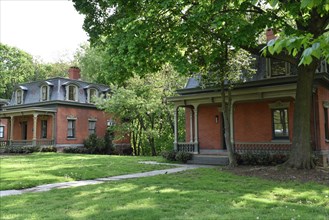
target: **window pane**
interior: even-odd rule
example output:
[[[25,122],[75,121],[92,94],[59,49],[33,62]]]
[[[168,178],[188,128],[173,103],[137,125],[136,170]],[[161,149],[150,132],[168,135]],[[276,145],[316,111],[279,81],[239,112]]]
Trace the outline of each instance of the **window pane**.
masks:
[[[89,121],[88,130],[89,132],[89,136],[91,134],[95,134],[96,132],[96,121]]]
[[[48,100],[48,91],[47,86],[43,86],[42,89],[42,101],[44,101]]]
[[[4,138],[4,126],[0,126],[0,138]]]
[[[287,72],[286,67],[286,63],[283,61],[279,60],[271,59],[271,76],[279,76],[286,75]]]
[[[47,138],[47,120],[41,120],[41,138]]]
[[[278,110],[273,110],[273,129],[274,138],[287,137],[289,136],[288,128],[289,130],[288,123],[288,118],[287,109],[276,109]]]
[[[75,136],[75,120],[68,120],[68,133],[67,137],[72,138],[76,137]]]
[[[21,90],[17,90],[16,95],[17,93],[17,99],[16,102],[17,100],[17,104],[21,104],[22,102],[22,91]]]

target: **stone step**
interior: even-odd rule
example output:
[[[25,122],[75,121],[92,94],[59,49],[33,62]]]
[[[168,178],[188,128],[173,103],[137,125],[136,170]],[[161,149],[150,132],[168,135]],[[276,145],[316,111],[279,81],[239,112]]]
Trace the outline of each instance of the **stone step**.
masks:
[[[192,164],[196,164],[213,165],[228,165],[229,163],[229,161],[228,156],[220,155],[193,155],[193,157],[191,161],[190,159],[187,163]]]

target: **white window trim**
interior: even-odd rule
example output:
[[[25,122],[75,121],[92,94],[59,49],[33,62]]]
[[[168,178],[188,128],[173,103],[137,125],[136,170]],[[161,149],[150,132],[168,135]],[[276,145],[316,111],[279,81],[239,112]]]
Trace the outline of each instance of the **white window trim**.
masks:
[[[99,95],[99,93],[98,89],[94,88],[88,88],[87,91],[87,103],[92,103],[90,91],[93,90],[97,91],[96,92],[96,97],[100,96]]]
[[[42,85],[40,88],[40,100],[41,102],[45,101],[49,101],[50,99],[50,86],[46,85]],[[43,100],[42,94],[42,90],[45,86],[47,89],[47,95],[46,100]]]
[[[16,103],[16,104],[20,105],[18,104],[24,104],[24,90],[22,89],[17,89],[15,93]],[[18,94],[19,90],[21,93],[21,103],[18,103]]]
[[[78,100],[79,91],[79,87],[73,84],[70,84],[66,86],[66,96],[65,100],[68,101],[73,101],[77,102]],[[75,95],[74,100],[70,100],[69,97],[69,87],[74,87],[76,91]]]

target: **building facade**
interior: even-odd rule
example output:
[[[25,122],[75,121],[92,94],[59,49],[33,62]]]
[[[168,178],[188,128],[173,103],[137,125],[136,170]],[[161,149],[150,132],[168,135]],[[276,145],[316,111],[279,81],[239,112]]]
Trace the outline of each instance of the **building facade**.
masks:
[[[91,134],[95,134],[100,137],[104,137],[108,126],[112,123],[112,117],[103,111],[96,108],[93,101],[94,97],[106,96],[110,93],[110,88],[104,85],[89,83],[80,80],[80,69],[76,67],[71,67],[68,72],[70,78],[64,78],[58,77],[45,80],[19,84],[15,88],[11,99],[7,105],[3,105],[0,114],[0,142],[4,145],[30,145],[34,146],[51,145],[58,148],[83,146],[83,141]]]
[[[233,144],[235,152],[240,153],[264,152],[273,153],[288,153],[291,147],[292,141],[294,103],[296,95],[297,69],[289,64],[282,61],[260,57],[256,57],[256,64],[257,73],[250,79],[243,83],[236,85],[232,91],[232,100],[230,120],[231,128],[231,143]],[[224,129],[222,111],[221,106],[222,100],[220,88],[201,88],[198,78],[190,78],[185,88],[177,91],[178,96],[170,97],[168,101],[173,102],[175,106],[176,125],[175,132],[174,148],[178,151],[187,151],[195,154],[214,155],[225,154],[226,150],[224,138]],[[311,131],[313,152],[321,157],[326,165],[329,157],[329,130],[328,126],[329,104],[329,79],[328,64],[325,62],[321,62],[316,74],[314,81],[312,117],[312,127]],[[178,137],[177,116],[179,108],[185,108],[185,136]]]

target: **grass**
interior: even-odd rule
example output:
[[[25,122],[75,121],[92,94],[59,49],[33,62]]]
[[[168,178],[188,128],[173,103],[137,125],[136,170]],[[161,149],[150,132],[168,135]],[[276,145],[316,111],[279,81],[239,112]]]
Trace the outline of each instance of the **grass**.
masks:
[[[258,179],[254,177],[243,177],[234,175],[215,168],[200,168],[179,173],[127,180],[67,189],[58,189],[43,193],[33,193],[16,196],[1,197],[1,219],[147,219],[248,219],[329,219],[329,190],[327,186],[318,184],[291,182],[280,182]]]
[[[163,165],[158,165],[140,164],[139,161],[152,160],[163,161],[162,157],[130,157],[102,155],[81,155],[73,154],[51,153],[33,153],[35,154],[16,156],[0,156],[0,190],[19,189],[27,188],[43,184],[59,182],[66,182],[70,181],[92,179],[100,177],[105,177],[153,170],[169,168],[171,166]]]

